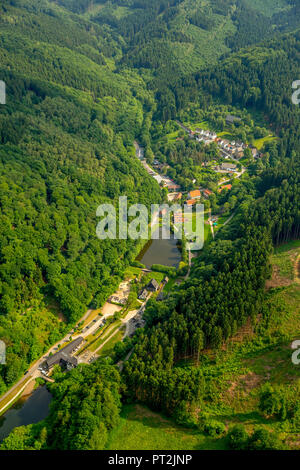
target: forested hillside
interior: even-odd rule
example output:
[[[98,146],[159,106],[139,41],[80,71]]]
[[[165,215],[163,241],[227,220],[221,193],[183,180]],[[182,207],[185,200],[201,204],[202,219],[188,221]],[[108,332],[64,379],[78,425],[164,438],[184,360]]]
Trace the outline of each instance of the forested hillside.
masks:
[[[109,25],[112,31],[124,38],[123,48],[124,56],[121,62],[137,68],[145,68],[149,70],[161,81],[169,80],[175,75],[184,74],[188,71],[196,71],[212,63],[216,63],[220,57],[240,48],[260,41],[277,33],[296,28],[298,24],[298,3],[293,0],[279,0],[274,9],[274,2],[238,0],[212,0],[208,2],[201,0],[93,0],[83,0],[79,1],[67,0],[59,0],[54,2],[74,12],[79,13],[101,25]]]
[[[216,97],[227,103],[259,110],[281,137],[273,151],[272,168],[255,179],[256,197],[240,206],[238,215],[228,229],[223,231],[195,262],[190,279],[181,285],[177,292],[166,301],[149,305],[147,312],[147,329],[136,345],[134,354],[125,367],[125,378],[130,396],[134,390],[135,399],[141,400],[153,407],[177,416],[180,408],[180,420],[189,421],[193,407],[209,408],[210,389],[200,368],[180,367],[182,359],[191,358],[201,363],[201,353],[209,348],[218,349],[250,319],[255,325],[258,315],[269,315],[268,309],[264,308],[265,283],[270,274],[269,259],[273,247],[292,239],[298,239],[300,226],[299,209],[299,177],[300,173],[299,162],[299,109],[291,103],[291,85],[293,78],[299,74],[299,34],[297,33],[242,52],[225,60],[222,65],[183,80],[178,84],[168,89],[169,102],[161,93],[161,120],[193,107],[195,100],[204,109],[213,103]],[[186,413],[189,418],[183,418]]]

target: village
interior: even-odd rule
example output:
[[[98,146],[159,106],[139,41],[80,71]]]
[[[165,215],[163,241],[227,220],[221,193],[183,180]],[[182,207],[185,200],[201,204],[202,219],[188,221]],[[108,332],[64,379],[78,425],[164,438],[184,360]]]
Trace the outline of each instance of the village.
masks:
[[[230,133],[222,132],[218,134],[208,128],[204,129],[199,127],[194,126],[193,130],[179,121],[175,122],[188,136],[188,138],[201,142],[206,146],[215,144],[217,151],[214,159],[202,163],[203,170],[218,175],[217,183],[210,187],[198,185],[196,178],[190,181],[190,190],[185,190],[172,178],[168,174],[171,167],[168,163],[161,161],[155,156],[151,164],[146,161],[144,149],[136,142],[134,143],[137,157],[149,175],[154,178],[161,187],[166,189],[167,193],[166,195],[168,203],[184,205],[192,209],[198,204],[207,202],[209,210],[206,208],[204,216],[204,241],[215,237],[215,232],[230,221],[234,214],[224,217],[220,214],[212,214],[209,201],[213,194],[217,195],[225,191],[231,191],[234,179],[240,178],[247,170],[247,161],[261,158],[262,154],[254,145],[247,144],[238,139],[230,138]],[[192,214],[183,218],[181,209],[174,214],[173,221],[175,225],[181,222],[185,224],[185,233],[188,247],[193,238],[193,232],[194,216]],[[225,119],[228,130],[234,123],[242,121],[240,117],[228,114]],[[179,136],[175,139],[179,141],[184,138]]]
[[[245,150],[248,149],[247,153],[252,155],[253,159],[257,159],[261,157],[261,153],[254,146],[250,146],[241,141],[231,141],[222,137],[218,137],[217,133],[213,131],[196,128],[194,131],[178,121],[175,122],[187,133],[190,139],[194,139],[198,142],[203,142],[205,146],[215,143],[220,151],[220,156],[211,162],[202,162],[203,168],[209,169],[220,175],[217,192],[219,193],[223,190],[231,190],[232,185],[228,184],[232,178],[240,178],[246,171],[246,169],[241,161],[245,158]],[[138,149],[137,155],[146,170],[160,185],[168,190],[168,202],[178,202],[184,199],[188,206],[194,206],[201,198],[208,199],[213,194],[213,190],[203,187],[196,188],[188,192],[188,199],[184,198],[185,192],[181,190],[181,186],[167,176],[163,175],[162,172],[166,172],[170,167],[167,163],[162,163],[155,157],[151,168],[144,158],[144,153],[143,149]],[[241,119],[235,116],[228,115],[225,123],[229,125]],[[195,180],[191,182],[195,187]]]

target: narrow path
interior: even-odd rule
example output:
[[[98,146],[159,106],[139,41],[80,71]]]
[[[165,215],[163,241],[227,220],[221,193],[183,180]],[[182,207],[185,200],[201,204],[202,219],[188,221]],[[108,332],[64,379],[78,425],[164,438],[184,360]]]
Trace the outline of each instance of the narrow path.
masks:
[[[5,405],[0,408],[0,415],[7,410],[12,403],[21,395],[30,382],[35,379],[35,377],[31,377],[16,393]]]
[[[224,222],[223,227],[225,226],[231,221],[235,214],[235,212]]]

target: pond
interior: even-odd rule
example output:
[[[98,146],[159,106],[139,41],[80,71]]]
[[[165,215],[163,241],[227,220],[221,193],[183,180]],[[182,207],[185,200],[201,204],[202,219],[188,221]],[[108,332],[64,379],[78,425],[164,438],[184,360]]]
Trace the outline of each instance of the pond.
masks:
[[[137,260],[144,264],[149,270],[153,264],[160,264],[166,266],[175,267],[177,268],[181,260],[181,254],[177,247],[177,241],[171,233],[171,239],[158,239],[150,240],[145,246],[139,255],[138,254]]]
[[[29,397],[23,397],[18,400],[15,405],[0,417],[0,442],[9,435],[12,430],[16,427],[36,423],[46,418],[49,413],[49,406],[52,399],[51,395],[45,386],[42,386],[33,391]]]

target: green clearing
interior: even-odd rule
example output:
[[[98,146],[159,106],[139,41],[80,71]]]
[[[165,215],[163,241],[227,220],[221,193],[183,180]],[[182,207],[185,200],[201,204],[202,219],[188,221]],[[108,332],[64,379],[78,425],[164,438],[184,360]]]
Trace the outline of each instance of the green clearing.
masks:
[[[141,273],[141,269],[136,267],[130,266],[125,271],[124,275],[124,279],[132,279],[137,278],[139,277]]]
[[[99,352],[99,356],[102,357],[106,357],[112,355],[114,347],[117,342],[122,341],[124,335],[125,329],[125,325],[115,334],[113,334],[113,335],[110,339],[103,347]]]
[[[281,11],[285,10],[289,8],[288,4],[286,0],[245,0],[248,5],[252,8],[257,10],[266,16],[271,17],[275,14]]]
[[[217,132],[218,137],[221,137],[225,139],[225,140],[234,141],[235,137],[227,131],[226,130],[218,133]]]
[[[270,136],[266,136],[266,137],[254,140],[253,145],[259,150],[261,150],[263,147],[265,143],[274,141],[275,139],[276,141],[276,137],[269,135]]]
[[[88,349],[93,352],[100,347],[109,336],[113,335],[116,330],[121,326],[122,322],[119,320],[109,325],[107,329],[103,329],[100,334],[96,339],[92,339],[91,335],[92,342],[84,349]]]
[[[197,213],[194,211],[190,213],[183,213],[185,221],[184,222],[185,233],[188,239],[190,233],[191,235],[196,229],[196,219]],[[208,213],[204,213],[204,218],[206,221],[208,217],[206,214]],[[201,218],[203,214],[203,212],[202,212],[197,216]]]
[[[122,408],[121,419],[119,426],[113,430],[110,434],[107,447],[108,450],[172,450],[225,449],[225,443],[223,438],[215,441],[193,430],[177,425],[171,420],[140,405],[127,405]]]
[[[155,271],[151,271],[151,273],[146,274],[143,278],[143,284],[145,284],[151,281],[151,279],[154,279],[160,284],[166,275],[167,274]]]
[[[188,127],[193,131],[195,131],[197,128],[205,130],[210,130],[210,127],[208,121],[205,121],[204,119],[204,121],[196,123],[190,124],[191,123],[185,124],[187,128]]]
[[[204,228],[204,242],[207,243],[211,241],[212,239],[212,235],[210,225],[207,223],[205,223]]]
[[[215,232],[216,232],[222,228],[224,224],[229,218],[231,216],[221,216],[223,217],[219,217],[217,221],[217,226],[214,226],[214,228]]]
[[[290,242],[279,246],[274,249],[274,253],[277,254],[281,253],[285,253],[288,251],[300,248],[300,240],[294,240]]]

